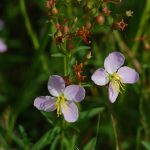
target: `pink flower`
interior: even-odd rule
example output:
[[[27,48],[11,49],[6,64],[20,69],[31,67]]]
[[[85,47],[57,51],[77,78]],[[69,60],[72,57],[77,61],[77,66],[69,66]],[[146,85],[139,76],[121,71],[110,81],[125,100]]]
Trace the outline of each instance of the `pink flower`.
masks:
[[[0,19],[0,31],[2,31],[4,27],[4,23],[3,20]]]
[[[57,75],[54,75],[50,77],[48,83],[48,89],[51,95],[55,97],[47,96],[43,96],[37,97],[34,101],[34,105],[37,109],[42,110],[47,112],[51,112],[52,111],[57,110],[57,114],[59,117],[62,113],[67,122],[75,122],[78,118],[78,109],[75,103],[83,100],[85,96],[85,89],[82,87],[78,85],[70,85],[66,87],[65,86],[65,82],[63,78]]]
[[[0,53],[6,52],[7,50],[7,45],[3,42],[5,41],[0,40]]]
[[[111,52],[105,59],[104,64],[104,68],[100,68],[93,73],[92,77],[91,77],[95,84],[100,85],[98,86],[103,86],[109,83],[109,99],[112,103],[116,101],[116,99],[118,96],[119,92],[121,92],[121,90],[124,90],[125,83],[133,84],[134,83],[139,79],[139,74],[133,69],[129,67],[125,66],[121,67],[124,63],[124,61],[125,59],[123,54],[119,52]]]

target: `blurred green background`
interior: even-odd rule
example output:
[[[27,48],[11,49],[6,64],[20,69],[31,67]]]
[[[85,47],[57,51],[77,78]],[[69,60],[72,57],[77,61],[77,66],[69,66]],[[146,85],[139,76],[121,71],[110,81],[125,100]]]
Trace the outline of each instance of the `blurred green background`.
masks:
[[[91,45],[92,58],[88,62],[84,69],[84,74],[87,76],[86,81],[94,86],[86,88],[86,97],[79,107],[81,111],[79,120],[76,123],[69,125],[65,132],[64,142],[67,146],[61,149],[90,150],[94,149],[99,150],[114,150],[118,144],[121,150],[150,150],[150,0],[144,0],[140,1],[134,0],[123,0],[118,4],[108,3],[111,14],[110,18],[106,18],[106,24],[103,26],[97,26],[92,30]],[[0,36],[8,46],[8,50],[4,53],[0,53],[0,150],[43,149],[43,150],[54,149],[60,149],[60,138],[56,127],[48,118],[57,122],[56,126],[60,125],[60,119],[56,117],[56,113],[42,113],[33,106],[33,102],[36,97],[42,95],[48,95],[47,82],[50,75],[54,74],[63,75],[63,57],[51,57],[51,54],[59,52],[53,38],[48,35],[55,32],[54,26],[49,21],[45,0],[39,0],[26,1],[22,0],[0,0],[0,17],[4,22],[4,28],[0,32]],[[125,93],[119,95],[118,100],[110,106],[107,94],[107,88],[95,86],[90,80],[91,74],[98,68],[103,66],[103,62],[106,56],[113,51],[120,51],[125,55],[126,59],[125,64],[137,70],[140,75],[140,80],[134,85],[127,85]],[[124,18],[126,10],[133,10],[133,16],[125,19],[128,25],[125,31],[114,30],[107,24],[113,20]],[[79,24],[84,24],[83,16],[84,12],[81,11],[76,2],[73,6],[67,5],[76,11],[73,12],[78,12],[78,18]],[[88,52],[84,50],[77,53],[73,58],[70,66],[74,64],[76,60],[81,61]],[[61,12],[65,12],[67,0],[63,2],[58,1],[57,9]],[[85,42],[81,42],[80,46],[84,46]],[[116,142],[115,134],[118,136]],[[112,118],[110,114],[114,114]]]

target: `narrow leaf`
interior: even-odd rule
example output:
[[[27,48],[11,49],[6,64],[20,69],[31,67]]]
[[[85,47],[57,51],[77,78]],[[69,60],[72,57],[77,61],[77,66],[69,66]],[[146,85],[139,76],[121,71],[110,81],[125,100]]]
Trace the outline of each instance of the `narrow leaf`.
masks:
[[[104,110],[104,107],[96,107],[98,108],[94,108],[90,110],[86,111],[80,113],[80,120],[85,119],[91,118],[95,116],[96,115],[97,115]]]
[[[32,150],[40,150],[46,146],[47,145],[51,144],[51,143],[56,136],[60,130],[60,128],[58,127],[56,127],[52,130],[50,130],[39,139],[41,140],[38,140],[36,144],[33,146]]]
[[[142,141],[142,145],[147,149],[145,150],[150,150],[150,142],[144,141]]]

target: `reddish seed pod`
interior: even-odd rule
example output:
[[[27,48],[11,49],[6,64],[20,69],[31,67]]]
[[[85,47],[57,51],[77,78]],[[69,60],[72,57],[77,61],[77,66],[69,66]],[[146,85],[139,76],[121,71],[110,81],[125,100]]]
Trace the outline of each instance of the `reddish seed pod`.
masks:
[[[51,9],[53,10],[51,11],[53,15],[57,15],[58,13],[58,9],[55,7]]]
[[[104,16],[100,15],[99,14],[96,18],[96,21],[99,25],[103,25],[105,21],[105,20]]]
[[[62,30],[63,33],[66,34],[69,32],[69,27],[66,25],[65,25]]]

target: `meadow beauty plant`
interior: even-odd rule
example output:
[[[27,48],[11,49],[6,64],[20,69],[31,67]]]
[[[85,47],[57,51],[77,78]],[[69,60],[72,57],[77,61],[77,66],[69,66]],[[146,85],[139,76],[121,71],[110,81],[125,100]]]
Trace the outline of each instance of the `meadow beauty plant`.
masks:
[[[60,76],[56,75],[52,75],[49,79],[48,84],[48,89],[50,93],[53,97],[49,96],[41,96],[36,98],[34,102],[34,105],[37,109],[42,110],[47,112],[51,112],[52,111],[57,110],[57,113],[58,117],[62,114],[63,114],[66,121],[69,122],[75,122],[78,118],[79,114],[78,113],[78,109],[75,103],[83,100],[85,96],[85,89],[82,87],[78,85],[70,85],[66,87],[65,88],[65,83],[64,79]]]
[[[133,69],[129,67],[125,66],[121,67],[124,63],[124,61],[125,59],[123,54],[119,52],[111,52],[105,59],[104,64],[104,68],[100,68],[95,71],[91,77],[95,84],[100,85],[98,86],[103,86],[109,83],[109,99],[112,103],[116,101],[116,98],[118,97],[119,91],[120,93],[123,89],[124,90],[125,83],[133,84],[134,83],[139,79],[139,74]]]

